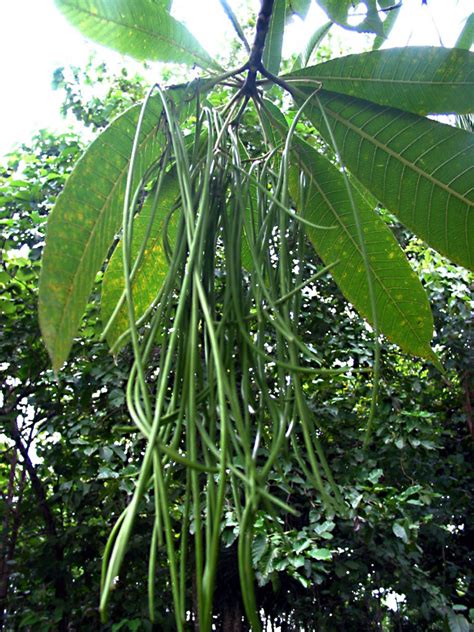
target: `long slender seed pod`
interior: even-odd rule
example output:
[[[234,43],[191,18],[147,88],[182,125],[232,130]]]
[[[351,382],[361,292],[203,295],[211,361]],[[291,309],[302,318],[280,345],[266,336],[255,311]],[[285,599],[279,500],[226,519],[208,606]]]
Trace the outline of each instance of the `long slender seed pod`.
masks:
[[[283,140],[268,135],[254,153],[243,144],[237,124],[251,95],[239,91],[221,112],[196,99],[195,136],[185,138],[173,105],[157,85],[147,95],[139,118],[127,182],[123,216],[124,291],[108,323],[108,328],[126,301],[129,327],[116,343],[117,347],[130,338],[134,355],[125,394],[129,414],[146,445],[132,500],[117,522],[107,543],[103,564],[101,610],[103,619],[139,511],[146,498],[154,501],[148,579],[150,619],[155,618],[158,551],[163,548],[168,560],[169,582],[178,632],[184,632],[190,611],[202,632],[210,632],[213,626],[214,598],[224,510],[231,498],[239,524],[238,562],[245,613],[252,629],[261,631],[252,564],[253,525],[260,507],[272,515],[281,510],[295,515],[299,512],[267,488],[273,472],[286,479],[278,464],[280,452],[292,448],[295,460],[318,491],[320,499],[329,509],[345,510],[324,452],[318,426],[306,400],[304,376],[345,374],[349,367],[324,368],[316,351],[301,339],[302,290],[325,274],[336,262],[305,279],[301,264],[305,255],[304,226],[327,231],[293,211],[288,192],[288,174],[293,134],[306,104],[299,110]],[[144,255],[165,180],[171,169],[180,190],[165,222],[163,241],[169,268],[160,290],[140,318],[136,318],[133,285]],[[167,146],[138,184],[134,184],[138,142],[147,105],[155,90],[161,100]],[[145,194],[151,199],[151,215],[140,244],[133,243],[134,221]],[[176,482],[182,484],[184,467],[186,484],[182,498],[182,522],[177,527],[172,517]],[[187,568],[193,566],[195,602],[189,607]],[[251,96],[262,124],[267,113],[259,94]],[[178,221],[176,239],[167,237],[170,216]]]

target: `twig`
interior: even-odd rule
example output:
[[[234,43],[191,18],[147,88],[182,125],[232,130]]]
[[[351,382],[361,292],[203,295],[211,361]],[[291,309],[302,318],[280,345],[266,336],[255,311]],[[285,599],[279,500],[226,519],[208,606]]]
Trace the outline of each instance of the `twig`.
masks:
[[[295,96],[294,92],[287,82],[284,80],[268,71],[262,64],[259,70],[262,75],[267,79],[279,86],[288,92],[291,96]]]
[[[251,51],[250,46],[241,26],[235,14],[230,6],[226,0],[220,0],[220,3],[224,11],[231,22],[233,27],[248,53],[252,52]]]

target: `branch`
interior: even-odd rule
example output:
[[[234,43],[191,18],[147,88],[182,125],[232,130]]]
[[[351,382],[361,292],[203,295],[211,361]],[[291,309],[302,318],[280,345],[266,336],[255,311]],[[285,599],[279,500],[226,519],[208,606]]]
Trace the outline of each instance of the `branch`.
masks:
[[[256,84],[256,78],[257,72],[261,72],[263,67],[262,58],[266,38],[268,31],[274,4],[274,0],[262,0],[259,14],[257,19],[255,39],[254,40],[247,65],[248,69],[248,74],[242,88],[242,93],[247,96],[251,97],[255,95],[257,91]]]
[[[12,419],[10,428],[11,436],[15,443],[23,459],[25,467],[30,479],[33,489],[38,500],[38,505],[46,526],[48,532],[50,536],[57,537],[57,531],[55,521],[52,513],[47,501],[47,496],[44,488],[29,455],[27,447],[24,445],[22,436],[15,419]]]

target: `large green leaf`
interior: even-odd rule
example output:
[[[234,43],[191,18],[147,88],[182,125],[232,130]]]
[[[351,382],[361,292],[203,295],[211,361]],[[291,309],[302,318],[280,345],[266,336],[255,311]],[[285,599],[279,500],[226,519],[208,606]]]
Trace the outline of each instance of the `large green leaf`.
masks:
[[[172,174],[164,178],[145,251],[136,272],[132,285],[136,318],[140,318],[155,298],[163,283],[169,268],[164,249],[163,240],[165,221],[171,209],[179,194],[179,188],[178,181]],[[120,241],[113,253],[105,272],[102,284],[101,315],[104,326],[112,315],[124,289],[123,262],[123,254],[122,241]],[[131,251],[132,261],[136,258],[143,240],[147,232],[151,217],[152,205],[152,194],[146,200],[142,210],[134,220],[132,247]],[[107,333],[107,342],[112,347],[120,336],[128,329],[128,320],[127,307],[125,301],[114,319]],[[174,213],[168,225],[168,235],[171,241],[175,234],[178,217],[177,213]]]
[[[39,318],[43,337],[55,370],[59,369],[68,356],[96,276],[106,257],[121,224],[123,199],[132,144],[141,106],[134,106],[115,120],[90,146],[73,171],[48,220],[46,245],[44,250],[39,293]],[[137,180],[160,154],[162,146],[162,134],[157,131],[162,108],[158,98],[152,98],[144,118],[139,147],[139,158],[135,175]]]
[[[433,247],[456,263],[472,268],[474,263],[474,194],[473,183],[474,134],[390,107],[382,107],[370,102],[321,90],[316,100],[307,109],[307,115],[331,146],[333,137],[328,129],[317,100],[322,104],[343,162],[366,188],[388,209],[396,214],[403,223]]]
[[[205,69],[220,69],[219,65],[214,61],[184,25],[173,18],[161,3],[151,0],[56,0],[56,4],[69,21],[86,36],[100,44],[107,46],[123,54],[142,60],[174,62],[192,65],[196,64]]]
[[[275,0],[273,10],[265,43],[262,60],[266,69],[273,74],[278,75],[281,61],[283,39],[285,24],[285,0]]]
[[[467,50],[430,47],[406,47],[362,53],[343,57],[297,71],[287,77],[307,77],[321,81],[324,89],[368,100],[418,114],[458,112],[462,113],[471,112],[474,108],[474,54]]]
[[[306,174],[308,182],[304,206],[302,210],[304,217],[317,225],[336,228],[332,230],[324,230],[308,227],[307,232],[316,251],[326,265],[334,264],[331,273],[344,295],[369,322],[373,322],[367,275],[362,249],[356,227],[354,213],[343,175],[324,157],[303,141],[297,140],[293,146],[301,164],[292,166],[290,186],[294,198],[298,199],[298,183],[300,169]],[[435,360],[430,344],[433,330],[433,322],[429,302],[420,281],[409,265],[403,252],[388,227],[357,191],[353,189],[352,194],[363,230],[364,240],[373,283],[378,324],[380,331],[408,353]]]

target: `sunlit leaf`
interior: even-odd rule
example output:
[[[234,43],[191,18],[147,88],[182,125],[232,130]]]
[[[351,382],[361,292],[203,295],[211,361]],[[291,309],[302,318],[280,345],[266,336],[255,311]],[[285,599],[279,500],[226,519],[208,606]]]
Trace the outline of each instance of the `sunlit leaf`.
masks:
[[[402,6],[402,1],[396,2],[392,0],[378,0],[378,4],[385,10],[386,17],[383,21],[383,35],[377,35],[374,40],[373,50],[377,50],[385,41],[392,30],[398,18],[400,10]]]
[[[473,108],[474,80],[474,54],[466,50],[431,47],[405,47],[363,53],[337,58],[324,63],[302,69],[286,77],[307,77],[321,82],[324,89],[372,101],[381,105],[387,105],[417,114],[460,112],[471,112]],[[308,85],[308,90],[313,89],[312,85]]]
[[[356,4],[351,0],[319,0],[319,4],[327,14],[330,19],[346,29],[362,32],[372,32],[382,36],[384,34],[383,23],[379,15],[376,0],[362,0]],[[350,17],[354,17],[354,22]],[[364,9],[360,6],[365,5]]]
[[[382,107],[370,102],[321,90],[318,97],[325,112],[343,162],[369,191],[388,209],[396,214],[403,223],[433,247],[456,263],[472,268],[474,264],[474,191],[473,187],[474,135],[459,129],[389,107]],[[308,116],[329,144],[333,145],[331,135],[326,125],[320,107],[314,104],[307,108]]]
[[[272,14],[266,39],[262,60],[266,69],[273,74],[278,75],[281,61],[283,39],[285,24],[285,0],[275,0]]]
[[[457,48],[470,50],[474,43],[474,13],[471,13],[467,19],[465,24],[456,42],[455,47]]]
[[[179,193],[179,188],[177,178],[168,175],[164,180],[149,237],[142,259],[134,278],[132,285],[136,318],[140,318],[158,293],[163,283],[169,268],[164,249],[163,239],[166,219]],[[110,260],[104,275],[102,284],[101,315],[104,325],[108,322],[124,290],[122,242],[119,242]],[[131,253],[132,261],[136,258],[150,222],[153,195],[148,196],[143,208],[134,221]],[[107,333],[107,341],[111,347],[128,328],[127,306],[124,302]],[[174,237],[178,218],[176,212],[172,217],[167,228],[170,240]]]
[[[152,0],[114,0],[113,2],[105,0],[56,0],[56,4],[69,21],[87,37],[98,43],[140,60],[176,62],[191,65],[195,64],[207,69],[218,69],[219,65],[213,60],[184,25],[173,18],[162,3]]]
[[[47,236],[43,259],[39,295],[39,318],[43,337],[55,370],[59,369],[67,358],[98,271],[102,265],[121,225],[123,200],[130,155],[139,114],[140,106],[134,106],[115,120],[90,146],[73,171],[48,220]],[[144,120],[139,146],[139,158],[135,176],[137,180],[152,163],[159,157],[163,140],[158,128],[161,112],[160,100],[154,98],[150,102]]]
[[[325,548],[317,548],[319,549],[314,549],[310,550],[307,554],[313,559],[320,561],[328,561],[332,559],[332,554],[330,550]]]
[[[318,225],[326,227],[335,226],[331,231],[308,227],[307,232],[316,251],[326,265],[335,264],[331,269],[331,274],[345,296],[369,322],[373,322],[367,277],[363,254],[356,227],[354,214],[343,176],[328,160],[303,141],[298,141],[294,145],[301,165],[292,169],[291,186],[293,197],[298,198],[298,183],[300,168],[305,173],[308,181],[303,212],[305,218]],[[403,252],[388,227],[357,191],[353,189],[352,194],[362,224],[365,246],[373,282],[379,330],[408,353],[434,359],[430,346],[433,329],[433,322],[429,302],[420,281],[409,265]]]
[[[329,31],[333,24],[331,20],[316,29],[311,36],[308,41],[303,52],[297,57],[292,69],[292,73],[302,67],[306,67],[312,54],[317,48]]]

